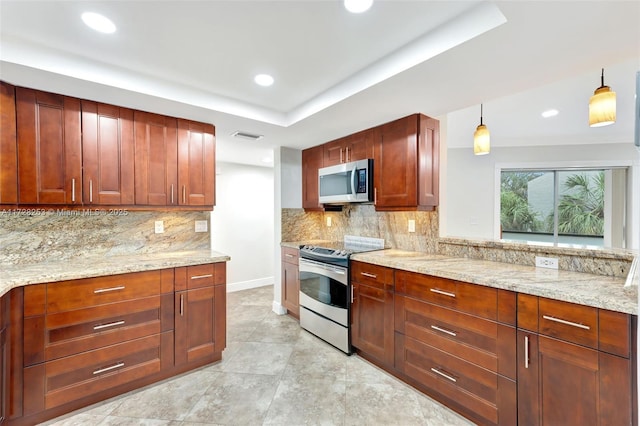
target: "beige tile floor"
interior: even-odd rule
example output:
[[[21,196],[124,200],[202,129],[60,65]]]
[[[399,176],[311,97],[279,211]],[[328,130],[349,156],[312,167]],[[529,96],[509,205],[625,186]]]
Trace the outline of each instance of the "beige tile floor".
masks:
[[[150,426],[241,425],[382,425],[469,426],[470,422],[358,357],[346,355],[301,329],[296,321],[288,316],[278,316],[271,311],[273,286],[228,294],[228,343],[221,362],[120,396],[50,421],[46,425],[64,426],[81,425],[146,425]]]

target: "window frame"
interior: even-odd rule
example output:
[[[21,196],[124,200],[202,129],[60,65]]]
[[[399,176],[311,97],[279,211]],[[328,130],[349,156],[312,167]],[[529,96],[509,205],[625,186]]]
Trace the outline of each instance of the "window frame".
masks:
[[[530,171],[573,170],[627,168],[626,195],[626,219],[624,240],[626,245],[623,249],[637,249],[639,244],[638,231],[640,227],[640,196],[633,194],[633,188],[640,188],[640,163],[636,160],[578,161],[522,162],[495,163],[494,171],[494,209],[493,213],[494,221],[494,240],[501,240],[500,230],[501,224],[500,218],[501,204],[501,171],[525,170]],[[570,245],[563,243],[551,243],[536,241],[526,241],[527,244],[533,245],[584,248],[594,248],[591,246]],[[609,249],[613,247],[601,247]]]

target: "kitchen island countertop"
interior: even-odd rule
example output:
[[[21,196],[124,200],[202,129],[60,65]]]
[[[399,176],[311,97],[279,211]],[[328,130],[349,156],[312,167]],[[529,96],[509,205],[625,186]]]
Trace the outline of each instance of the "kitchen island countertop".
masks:
[[[179,267],[230,261],[230,256],[211,250],[185,251],[136,254],[130,254],[118,256],[86,256],[58,261],[51,261],[28,264],[0,265],[0,297],[13,288],[33,284],[86,278]]]
[[[465,258],[458,258],[432,254],[392,249],[354,254],[352,260],[471,283],[569,302],[636,315],[638,314],[638,286],[625,286],[625,278],[612,277],[561,270],[539,268],[521,265]]]

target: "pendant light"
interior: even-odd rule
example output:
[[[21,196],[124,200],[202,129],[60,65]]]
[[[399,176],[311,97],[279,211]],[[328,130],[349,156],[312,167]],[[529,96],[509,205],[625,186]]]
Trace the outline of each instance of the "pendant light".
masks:
[[[611,91],[610,87],[604,85],[604,69],[603,67],[601,78],[601,86],[596,89],[589,102],[589,123],[590,127],[599,127],[609,125],[615,123],[616,119],[616,92]]]
[[[488,128],[483,123],[482,110],[483,112],[483,105],[481,104],[480,126],[478,125],[474,134],[474,155],[484,155],[490,153],[490,134]]]

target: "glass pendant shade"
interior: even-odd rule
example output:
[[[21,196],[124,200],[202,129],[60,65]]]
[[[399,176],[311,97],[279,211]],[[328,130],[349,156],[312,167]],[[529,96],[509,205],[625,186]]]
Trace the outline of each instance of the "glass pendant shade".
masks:
[[[484,155],[490,153],[490,133],[488,129],[484,124],[478,125],[474,134],[474,155]]]
[[[616,93],[611,90],[608,86],[602,86],[595,90],[594,95],[590,98],[589,107],[589,123],[590,127],[599,127],[609,125],[615,123],[616,119]]]
[[[599,127],[609,125],[615,123],[616,119],[616,93],[611,90],[609,86],[604,86],[604,69],[602,69],[601,80],[601,85],[595,90],[594,95],[590,98],[589,107],[589,123],[590,127]]]

